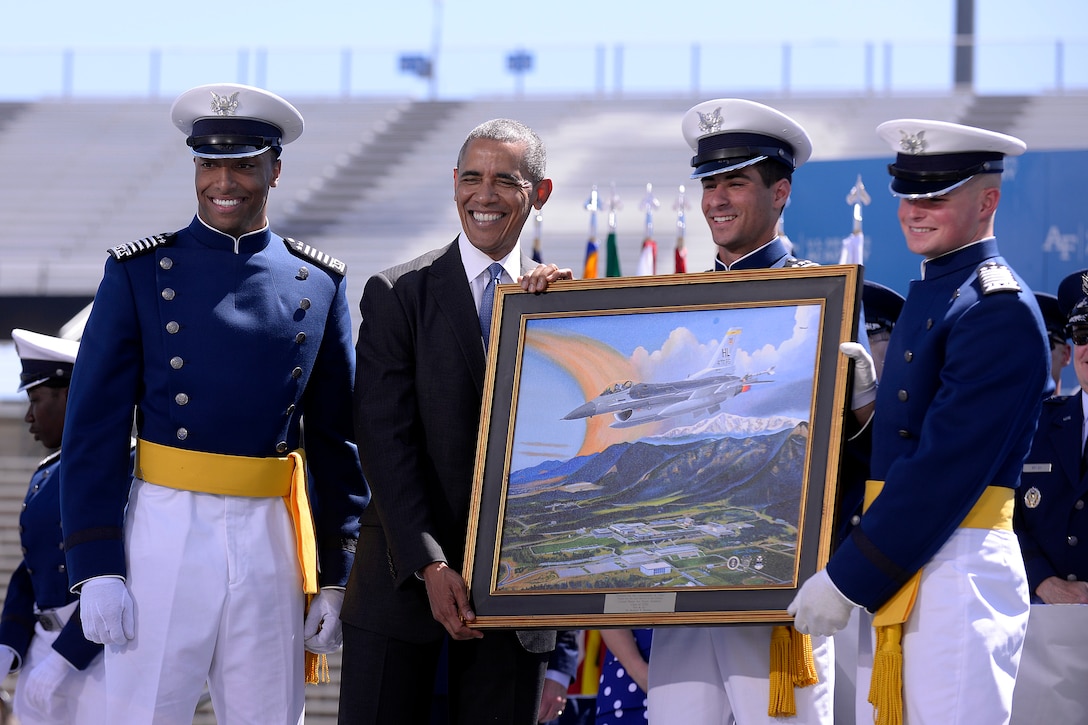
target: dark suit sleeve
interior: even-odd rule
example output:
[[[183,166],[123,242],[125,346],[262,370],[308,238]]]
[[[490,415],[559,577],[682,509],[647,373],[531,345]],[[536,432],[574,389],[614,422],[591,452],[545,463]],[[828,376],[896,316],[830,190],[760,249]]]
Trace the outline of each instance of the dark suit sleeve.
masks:
[[[419,569],[433,561],[446,561],[427,494],[427,479],[433,477],[420,417],[416,383],[417,365],[414,324],[416,320],[396,293],[390,277],[380,274],[371,278],[365,288],[360,304],[362,319],[357,347],[357,365],[355,389],[355,428],[364,472],[371,486],[375,505],[385,532],[397,584],[401,585]]]
[[[573,680],[577,673],[578,655],[578,640],[579,630],[558,631],[554,650],[549,658],[548,669],[560,672],[567,675]]]

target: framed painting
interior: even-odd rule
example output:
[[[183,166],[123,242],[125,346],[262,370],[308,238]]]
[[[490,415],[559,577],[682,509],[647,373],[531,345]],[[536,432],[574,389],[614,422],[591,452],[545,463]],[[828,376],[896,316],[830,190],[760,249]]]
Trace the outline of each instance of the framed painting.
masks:
[[[464,568],[479,627],[585,628],[706,624],[777,623],[790,621],[785,609],[801,583],[825,564],[830,553],[849,366],[838,345],[857,338],[862,274],[856,265],[572,281],[555,284],[546,294],[524,294],[517,285],[502,285],[496,295]]]

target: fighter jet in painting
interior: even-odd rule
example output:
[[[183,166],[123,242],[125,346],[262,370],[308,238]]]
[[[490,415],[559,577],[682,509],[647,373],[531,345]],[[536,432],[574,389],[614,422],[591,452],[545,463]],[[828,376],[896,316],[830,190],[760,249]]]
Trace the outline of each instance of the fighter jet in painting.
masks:
[[[774,367],[760,372],[739,376],[735,374],[734,351],[737,336],[741,333],[741,328],[731,328],[706,367],[683,380],[663,383],[635,383],[628,381],[611,385],[598,396],[571,411],[563,419],[572,420],[610,413],[615,417],[612,428],[624,428],[686,415],[696,419],[719,413],[722,404],[756,384],[774,382],[759,378],[774,374]]]

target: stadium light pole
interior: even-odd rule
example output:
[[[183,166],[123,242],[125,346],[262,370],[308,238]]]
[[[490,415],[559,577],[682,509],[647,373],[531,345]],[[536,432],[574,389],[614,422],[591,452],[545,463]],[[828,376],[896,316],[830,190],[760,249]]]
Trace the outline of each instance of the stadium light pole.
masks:
[[[957,90],[970,91],[973,87],[974,78],[973,67],[975,40],[974,20],[975,16],[975,0],[956,0],[955,17],[954,58],[954,85]]]
[[[431,72],[429,78],[429,94],[432,101],[437,99],[437,80],[438,76],[437,71],[439,64],[439,54],[441,42],[441,34],[442,10],[443,0],[433,0],[433,6],[432,41],[430,58],[431,66]]]

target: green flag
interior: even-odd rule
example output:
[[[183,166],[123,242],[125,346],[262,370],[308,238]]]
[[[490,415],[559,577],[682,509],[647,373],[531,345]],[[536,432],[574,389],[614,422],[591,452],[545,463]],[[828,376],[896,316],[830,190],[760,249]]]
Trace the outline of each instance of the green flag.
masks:
[[[615,231],[610,229],[607,239],[607,246],[606,277],[617,277],[622,276],[617,248]]]

